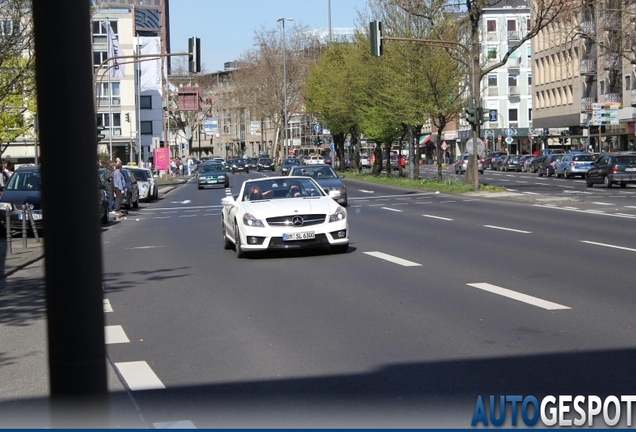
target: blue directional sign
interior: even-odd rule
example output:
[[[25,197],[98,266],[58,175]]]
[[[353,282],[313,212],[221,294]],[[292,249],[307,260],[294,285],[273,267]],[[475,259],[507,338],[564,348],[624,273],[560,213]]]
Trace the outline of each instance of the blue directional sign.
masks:
[[[489,112],[489,121],[492,122],[497,122],[498,118],[498,111],[495,109],[490,109]]]
[[[335,151],[335,147],[333,143],[332,142],[329,146],[329,148],[331,152]]]
[[[322,129],[321,125],[319,124],[315,124],[314,126],[314,130],[316,133],[320,133]]]
[[[514,135],[514,131],[510,128],[508,128],[505,130],[505,134],[510,137]]]

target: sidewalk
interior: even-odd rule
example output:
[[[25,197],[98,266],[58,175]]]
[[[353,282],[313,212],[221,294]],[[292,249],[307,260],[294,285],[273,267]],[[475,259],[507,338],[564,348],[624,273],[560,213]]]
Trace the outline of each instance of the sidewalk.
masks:
[[[27,246],[25,249],[22,237],[13,237],[11,244],[12,253],[9,253],[5,236],[0,241],[0,279],[4,279],[16,272],[43,258],[44,254],[44,239],[40,238],[39,244],[34,238],[27,238]]]

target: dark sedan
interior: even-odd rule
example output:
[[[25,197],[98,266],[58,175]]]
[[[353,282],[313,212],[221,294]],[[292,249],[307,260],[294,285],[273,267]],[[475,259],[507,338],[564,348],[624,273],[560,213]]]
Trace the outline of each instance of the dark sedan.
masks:
[[[547,155],[542,155],[544,156],[537,156],[533,158],[527,170],[531,173],[534,173],[538,171],[541,164],[547,157]]]
[[[297,158],[284,158],[281,164],[281,175],[288,175],[292,167],[302,165],[301,160]]]
[[[275,171],[275,166],[274,161],[270,158],[259,158],[257,164],[257,170],[259,173],[262,169],[263,170]]]
[[[247,173],[249,173],[249,165],[247,160],[243,158],[236,158],[231,160],[231,169],[232,173],[242,172]]]
[[[492,158],[490,162],[490,166],[491,170],[499,170],[500,168],[501,163],[503,162],[507,155],[503,154],[505,155],[500,155]]]
[[[564,154],[551,154],[546,156],[541,163],[538,170],[538,174],[541,178],[544,174],[549,177],[556,173],[556,164],[560,161]]]
[[[41,200],[40,177],[40,169],[36,166],[29,167],[20,167],[13,173],[0,198],[0,221],[6,229],[6,215],[9,211],[11,228],[21,230],[22,226],[23,214],[22,209],[23,205],[27,206],[31,211],[35,225],[38,230],[42,229],[42,213]],[[27,220],[27,230],[32,230]]]
[[[129,209],[132,208],[138,208],[140,199],[139,195],[139,191],[138,184],[134,176],[126,169],[121,168],[121,172],[124,178],[124,182],[125,186],[124,193],[122,197],[121,205]],[[104,179],[104,171],[106,171],[102,168],[98,170],[101,182],[103,183]]]
[[[500,171],[504,171],[506,172],[510,170],[517,170],[517,166],[519,161],[520,155],[514,154],[512,155],[507,155],[499,165],[499,167]]]
[[[348,202],[346,188],[341,179],[345,175],[338,176],[330,166],[325,164],[320,164],[318,165],[304,165],[292,167],[289,174],[291,176],[308,176],[313,178],[328,194],[332,191],[336,191],[340,192],[340,196],[336,201],[345,208]]]
[[[606,188],[610,188],[615,184],[619,184],[621,188],[625,188],[629,184],[636,184],[636,153],[608,153],[606,154],[601,154],[599,158],[595,161],[593,167],[586,172],[585,177],[587,187],[593,187],[594,184],[603,184]]]
[[[222,164],[218,163],[207,162],[200,164],[198,172],[198,190],[208,187],[214,187],[229,188],[229,177],[225,169]]]

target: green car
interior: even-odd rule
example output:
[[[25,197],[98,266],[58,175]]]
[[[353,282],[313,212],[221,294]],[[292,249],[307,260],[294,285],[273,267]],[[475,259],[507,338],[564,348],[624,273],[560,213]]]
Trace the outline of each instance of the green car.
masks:
[[[229,179],[228,174],[221,163],[205,162],[200,165],[198,171],[198,190],[208,187],[214,187],[229,188]]]

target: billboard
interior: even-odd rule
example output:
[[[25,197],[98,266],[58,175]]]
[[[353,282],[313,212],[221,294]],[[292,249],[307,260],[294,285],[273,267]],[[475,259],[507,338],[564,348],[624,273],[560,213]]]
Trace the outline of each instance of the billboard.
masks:
[[[169,169],[170,165],[170,153],[168,147],[163,147],[161,148],[155,148],[153,151],[153,155],[154,165],[157,170],[162,170]]]

